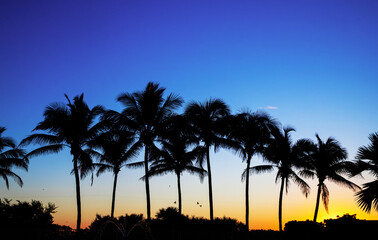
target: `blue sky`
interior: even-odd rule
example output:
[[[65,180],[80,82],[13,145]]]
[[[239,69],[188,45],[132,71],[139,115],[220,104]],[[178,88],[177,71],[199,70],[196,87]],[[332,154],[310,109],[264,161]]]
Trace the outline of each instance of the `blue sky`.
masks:
[[[278,109],[264,109],[284,124],[293,125],[297,130],[293,138],[313,138],[316,131],[324,139],[332,135],[347,148],[352,160],[358,147],[368,143],[367,135],[378,130],[378,66],[378,14],[378,1],[105,1],[15,1],[3,0],[0,5],[0,124],[8,129],[5,133],[19,141],[28,134],[42,118],[43,109],[50,103],[57,101],[65,101],[64,92],[72,97],[83,92],[90,107],[99,104],[112,109],[121,110],[121,105],[114,100],[122,92],[132,92],[140,90],[150,81],[158,82],[169,91],[181,95],[187,103],[192,100],[201,101],[211,98],[221,98],[229,104],[234,113],[247,108],[253,111],[271,106]],[[14,183],[6,193],[9,197],[16,196],[31,198],[25,192],[35,193],[34,189],[39,188],[44,176],[51,174],[49,164],[62,168],[56,181],[71,181],[69,154],[63,154],[31,160],[29,173],[22,173],[26,186],[20,190]],[[236,162],[240,160],[225,153],[219,154]],[[102,191],[89,188],[89,192]],[[236,182],[241,185],[239,175]],[[221,174],[226,170],[218,169]]]

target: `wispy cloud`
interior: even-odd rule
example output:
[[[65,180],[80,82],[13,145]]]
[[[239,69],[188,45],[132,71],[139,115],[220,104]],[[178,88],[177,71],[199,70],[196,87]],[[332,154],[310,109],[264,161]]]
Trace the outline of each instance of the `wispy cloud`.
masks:
[[[259,109],[273,109],[274,110],[279,108],[275,106],[267,106],[265,107],[259,107]]]

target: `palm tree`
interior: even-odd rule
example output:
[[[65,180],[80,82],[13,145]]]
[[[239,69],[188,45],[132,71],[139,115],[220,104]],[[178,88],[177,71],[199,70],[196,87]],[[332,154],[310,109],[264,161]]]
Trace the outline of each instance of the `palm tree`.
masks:
[[[300,172],[301,175],[307,177],[316,177],[318,180],[318,186],[315,210],[313,222],[316,222],[319,208],[320,196],[321,196],[326,211],[328,212],[329,192],[325,182],[327,179],[335,183],[349,188],[356,191],[359,187],[339,174],[349,173],[353,164],[345,160],[347,157],[347,153],[346,149],[342,147],[338,141],[333,138],[328,138],[326,142],[323,142],[320,138],[318,134],[316,134],[317,144],[312,143],[311,149],[308,155],[306,156],[307,160],[305,164],[305,169]]]
[[[8,137],[3,137],[2,135],[6,128],[0,126],[0,175],[4,180],[6,184],[7,189],[9,189],[9,184],[8,177],[12,177],[17,184],[21,187],[23,186],[23,182],[20,176],[13,172],[11,168],[15,167],[23,169],[27,171],[29,162],[24,150],[17,148],[15,142],[12,138]]]
[[[376,179],[376,180],[367,183],[363,185],[363,189],[356,194],[357,202],[360,208],[361,208],[366,212],[370,213],[372,206],[378,212],[378,131],[369,135],[370,144],[366,146],[363,146],[358,149],[358,152],[356,157],[358,161],[356,165],[359,173],[363,171],[367,171],[371,173]]]
[[[149,153],[154,146],[154,143],[162,133],[164,129],[164,125],[167,119],[174,114],[174,111],[182,105],[183,101],[181,97],[171,93],[164,100],[163,96],[165,89],[158,86],[160,84],[149,82],[144,90],[140,92],[135,92],[131,94],[127,93],[123,93],[116,99],[122,103],[125,107],[121,114],[113,111],[108,113],[108,117],[112,118],[120,123],[124,123],[135,132],[138,137],[138,141],[144,146],[145,150],[144,159],[146,196],[147,208],[147,217],[149,221],[151,218],[151,209],[149,183],[149,168],[148,163],[150,159],[149,157]]]
[[[246,226],[249,227],[249,174],[247,174],[249,171],[252,158],[255,154],[262,154],[265,146],[269,140],[270,134],[269,127],[277,124],[266,114],[261,112],[253,113],[246,112],[238,114],[234,117],[232,126],[231,127],[229,137],[234,140],[239,144],[235,151],[239,154],[243,161],[246,161],[247,166],[242,176],[242,180],[246,180],[245,199],[245,207],[246,211],[245,216],[246,222]]]
[[[190,135],[184,119],[180,116],[175,116],[173,124],[169,124],[166,134],[164,134],[165,140],[161,141],[162,150],[155,148],[151,156],[154,160],[149,173],[150,176],[154,176],[164,174],[171,172],[176,174],[177,178],[179,214],[183,213],[182,212],[181,178],[182,173],[185,171],[190,173],[200,175],[201,181],[206,173],[206,171],[202,168],[197,167],[193,164],[194,160],[198,160],[203,158],[205,154],[205,150],[203,146],[198,146],[189,151],[188,147],[195,141]]]
[[[90,153],[93,157],[99,159],[99,163],[95,164],[98,168],[97,175],[98,176],[104,172],[109,171],[113,172],[114,177],[112,197],[111,212],[111,217],[114,217],[115,202],[115,198],[117,182],[118,175],[122,167],[124,167],[129,160],[136,156],[142,145],[138,143],[134,143],[134,134],[129,131],[120,130],[114,127],[109,131],[103,133],[88,143],[91,148]],[[92,149],[98,149],[102,151],[100,152],[96,151]]]
[[[265,159],[273,163],[272,165],[262,165],[251,167],[249,172],[258,173],[270,171],[277,167],[278,170],[275,181],[281,181],[281,184],[279,196],[279,230],[282,231],[282,208],[283,192],[285,188],[287,194],[290,180],[297,184],[304,195],[307,197],[310,191],[309,185],[295,173],[294,168],[300,168],[304,153],[307,150],[309,145],[308,140],[302,139],[298,140],[295,144],[293,144],[289,133],[295,129],[287,127],[283,129],[283,133],[279,128],[272,127],[271,130],[272,137],[263,153]]]
[[[224,121],[225,117],[229,116],[230,112],[229,108],[222,100],[218,99],[211,99],[203,103],[193,102],[189,104],[186,108],[185,112],[185,116],[196,131],[196,135],[198,140],[202,142],[206,152],[207,171],[208,177],[209,196],[210,216],[210,220],[213,220],[213,203],[212,184],[212,180],[210,160],[210,147],[214,145],[214,151],[221,147],[229,148],[233,141],[231,141],[222,137],[226,125]],[[201,159],[200,164],[202,167],[203,162]]]
[[[95,118],[104,110],[100,105],[90,109],[83,99],[83,94],[74,98],[72,103],[66,94],[65,96],[69,104],[59,103],[54,103],[46,107],[44,114],[44,120],[39,123],[32,131],[44,131],[44,133],[36,133],[29,136],[22,140],[21,145],[35,144],[44,145],[29,153],[28,156],[30,157],[53,153],[58,153],[66,147],[70,148],[70,152],[73,157],[73,172],[75,177],[77,210],[77,232],[79,233],[81,222],[81,208],[80,185],[80,178],[84,178],[88,173],[88,171],[93,169],[91,158],[84,149],[87,145],[88,141],[98,134],[101,128],[98,124],[94,125]]]

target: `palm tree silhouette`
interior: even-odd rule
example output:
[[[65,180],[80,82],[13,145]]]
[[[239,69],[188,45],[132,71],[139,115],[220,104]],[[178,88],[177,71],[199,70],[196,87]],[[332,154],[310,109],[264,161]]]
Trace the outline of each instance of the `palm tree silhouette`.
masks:
[[[77,231],[79,234],[81,222],[81,207],[80,184],[80,178],[83,178],[93,169],[92,160],[87,151],[84,149],[87,145],[88,141],[100,132],[101,128],[99,124],[94,125],[95,118],[104,111],[102,106],[96,106],[90,109],[83,99],[83,93],[79,96],[74,97],[73,104],[66,94],[65,96],[69,104],[59,103],[54,103],[46,107],[44,114],[44,120],[39,123],[32,131],[43,131],[46,133],[36,133],[29,136],[22,140],[21,145],[38,144],[43,146],[32,151],[27,155],[30,157],[53,153],[58,153],[66,147],[70,148],[70,152],[73,157],[73,172],[75,177],[77,210]]]
[[[289,133],[295,129],[289,127],[283,128],[283,133],[278,127],[272,127],[271,130],[272,137],[269,141],[268,145],[265,149],[263,154],[265,159],[273,163],[273,165],[263,165],[255,166],[250,168],[250,173],[258,173],[270,171],[277,167],[278,170],[275,181],[281,181],[281,184],[279,198],[279,230],[282,231],[282,204],[284,187],[286,189],[286,193],[288,193],[289,180],[291,180],[298,185],[303,194],[307,197],[310,191],[309,185],[295,173],[294,168],[300,168],[304,153],[308,148],[309,144],[308,140],[302,139],[298,140],[295,144],[293,144]]]
[[[9,189],[9,182],[8,177],[13,178],[16,183],[21,187],[23,186],[23,182],[20,176],[19,176],[11,170],[14,167],[20,168],[28,171],[28,164],[29,162],[24,150],[17,147],[13,138],[1,136],[6,129],[6,128],[0,126],[0,175],[4,180],[6,184],[7,189]]]
[[[185,120],[180,116],[176,116],[172,118],[171,124],[168,124],[167,129],[163,137],[166,139],[161,142],[162,149],[155,148],[152,152],[152,159],[154,159],[149,174],[151,176],[162,175],[171,172],[175,173],[177,177],[178,197],[179,213],[182,214],[181,176],[185,171],[191,174],[198,174],[202,180],[206,172],[203,168],[196,167],[193,163],[196,160],[203,159],[205,154],[205,148],[201,146],[198,146],[190,150],[188,148],[195,140],[191,135]]]
[[[363,170],[372,173],[370,174],[376,178],[376,180],[367,183],[363,185],[363,189],[356,194],[356,198],[357,200],[358,206],[366,212],[370,213],[372,206],[378,212],[378,131],[369,135],[370,144],[366,146],[363,146],[358,149],[358,152],[356,157],[358,161],[356,165],[357,165],[357,170],[360,174]]]
[[[174,114],[174,111],[182,105],[183,101],[181,97],[171,93],[164,100],[163,96],[165,89],[158,86],[160,84],[149,82],[144,90],[140,92],[135,92],[131,94],[127,93],[123,93],[116,99],[122,103],[125,107],[121,114],[113,111],[108,113],[108,117],[112,117],[119,122],[123,122],[133,130],[139,138],[138,140],[145,148],[144,160],[145,176],[146,199],[147,205],[147,217],[149,221],[151,218],[151,209],[149,183],[149,168],[148,163],[150,159],[149,157],[149,153],[154,146],[154,142],[159,138],[163,131],[165,122],[170,116]]]
[[[110,130],[101,134],[88,143],[88,146],[91,147],[90,153],[92,157],[99,159],[99,163],[95,164],[98,168],[97,175],[98,176],[104,172],[109,171],[113,172],[114,178],[112,196],[111,213],[111,217],[114,218],[115,200],[115,196],[116,192],[117,182],[118,175],[122,167],[126,166],[126,162],[130,161],[134,157],[138,154],[139,151],[142,146],[139,142],[134,143],[134,136],[133,132],[127,131],[117,128],[117,126],[112,126],[114,127]],[[92,149],[102,150],[100,152],[96,151]]]
[[[222,134],[224,134],[225,125],[224,118],[230,115],[230,109],[222,100],[218,99],[211,99],[203,103],[193,102],[188,105],[185,110],[185,116],[196,131],[195,133],[198,139],[198,140],[202,142],[205,148],[206,152],[207,171],[208,177],[209,196],[210,216],[210,220],[213,220],[213,205],[212,182],[211,170],[210,161],[210,147],[213,146],[215,151],[220,147],[229,148],[233,142],[229,140],[222,137]],[[201,167],[203,165],[203,161],[201,159],[200,163]]]
[[[308,155],[306,156],[307,160],[305,163],[305,169],[300,172],[301,176],[308,177],[318,177],[318,187],[314,217],[313,221],[316,222],[319,208],[320,197],[321,195],[323,204],[328,213],[329,192],[325,182],[327,179],[335,183],[349,188],[353,190],[359,189],[359,187],[339,174],[349,173],[353,164],[347,161],[343,161],[347,158],[347,150],[341,146],[340,143],[333,138],[328,138],[326,142],[323,142],[320,138],[318,134],[316,134],[317,144],[312,143],[311,149]]]
[[[260,112],[254,113],[245,112],[237,115],[233,118],[229,137],[237,142],[239,146],[234,150],[239,154],[243,161],[246,161],[247,166],[242,175],[242,180],[246,181],[245,200],[245,204],[246,214],[245,212],[246,225],[249,229],[249,171],[252,158],[255,154],[262,154],[265,146],[269,140],[270,134],[269,127],[276,124],[274,120],[268,115],[264,113]]]

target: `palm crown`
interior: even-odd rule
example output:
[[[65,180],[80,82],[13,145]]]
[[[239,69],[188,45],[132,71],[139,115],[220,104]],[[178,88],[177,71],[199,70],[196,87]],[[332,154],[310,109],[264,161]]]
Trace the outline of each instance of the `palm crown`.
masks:
[[[288,188],[290,180],[298,185],[303,194],[307,197],[310,191],[310,187],[303,179],[298,176],[294,170],[296,168],[300,168],[303,158],[304,152],[308,144],[305,139],[300,139],[294,145],[289,134],[295,129],[288,127],[283,129],[283,132],[277,127],[272,126],[271,131],[272,137],[269,141],[267,146],[264,151],[263,155],[265,159],[274,164],[271,165],[265,165],[255,166],[250,169],[250,172],[255,173],[253,172],[259,173],[273,170],[274,168],[278,169],[275,180],[276,182],[281,181],[279,200],[279,230],[282,231],[282,201],[284,188],[288,193]]]
[[[372,207],[378,212],[378,132],[369,135],[370,145],[360,147],[357,154],[356,158],[358,159],[357,166],[357,172],[367,171],[371,173],[371,174],[376,180],[367,183],[363,185],[363,189],[356,194],[357,202],[360,208],[369,213]]]
[[[210,220],[213,220],[213,207],[212,184],[212,180],[210,160],[210,147],[214,145],[214,150],[216,150],[220,147],[224,147],[229,148],[233,141],[223,138],[222,135],[224,135],[225,123],[224,121],[230,113],[230,109],[222,100],[218,99],[211,99],[203,103],[192,102],[188,105],[185,111],[185,116],[188,120],[191,125],[195,130],[195,134],[198,140],[203,143],[206,153],[207,171],[208,175],[209,195],[210,216]],[[203,162],[201,158],[200,165],[202,166]]]
[[[60,152],[64,147],[68,147],[73,157],[73,170],[75,177],[78,215],[77,220],[77,230],[80,230],[81,218],[81,204],[80,195],[79,172],[81,178],[84,178],[89,172],[93,170],[92,159],[84,148],[86,147],[88,142],[102,130],[100,124],[93,125],[96,116],[103,112],[103,107],[99,106],[90,109],[83,99],[83,93],[79,96],[74,97],[73,104],[66,95],[68,104],[58,103],[54,103],[46,107],[44,114],[44,120],[39,123],[33,131],[43,131],[48,133],[37,133],[29,136],[22,140],[21,145],[34,144],[44,145],[32,151],[27,155],[30,157],[52,153]]]
[[[321,195],[323,204],[328,213],[329,191],[325,183],[324,183],[327,179],[335,183],[349,188],[355,190],[359,188],[357,185],[344,178],[341,174],[349,173],[351,171],[352,163],[344,160],[347,158],[347,150],[341,146],[340,143],[333,138],[328,138],[326,142],[323,142],[320,138],[318,134],[316,134],[317,144],[311,143],[306,159],[304,167],[305,169],[301,171],[301,175],[307,177],[316,177],[318,180],[318,188],[317,199],[314,217],[314,221],[316,221],[318,211],[320,195]]]
[[[275,121],[268,115],[264,113],[260,112],[254,113],[245,112],[237,115],[231,120],[232,126],[230,125],[229,138],[233,139],[236,143],[236,147],[233,148],[247,164],[247,166],[242,175],[246,182],[246,191],[245,195],[246,211],[246,224],[249,228],[249,174],[247,174],[249,171],[252,158],[255,154],[259,154],[263,153],[265,147],[269,139],[270,135],[270,126],[276,125]]]
[[[98,167],[97,176],[106,171],[112,171],[114,176],[113,190],[111,212],[111,217],[114,217],[115,202],[115,198],[117,182],[118,175],[122,167],[126,166],[127,162],[137,155],[141,147],[140,141],[135,143],[134,138],[136,137],[132,132],[121,129],[115,124],[110,130],[103,133],[93,139],[87,144],[92,148],[89,154],[100,161],[94,165]],[[96,151],[92,149],[100,150],[101,151]]]
[[[163,95],[166,88],[160,88],[158,84],[149,82],[143,92],[135,92],[131,94],[127,93],[123,93],[118,97],[118,101],[122,103],[125,107],[121,114],[114,112],[108,114],[110,118],[113,118],[117,123],[124,124],[130,129],[139,137],[138,141],[145,146],[145,151],[144,162],[145,174],[146,199],[147,205],[147,218],[151,219],[150,206],[149,173],[148,163],[150,160],[149,153],[153,147],[154,143],[164,131],[167,119],[174,114],[174,110],[181,106],[183,101],[181,97],[171,93],[164,99]]]
[[[198,167],[194,165],[194,161],[203,159],[205,154],[205,148],[201,146],[198,146],[191,149],[189,147],[196,141],[191,134],[190,126],[188,126],[181,116],[175,116],[173,122],[169,127],[164,141],[160,142],[162,146],[161,150],[156,148],[153,150],[152,157],[154,161],[151,166],[150,173],[151,176],[165,174],[169,172],[175,173],[177,177],[179,211],[180,215],[182,211],[181,183],[180,180],[183,172],[188,172],[191,174],[198,174],[202,180],[206,172],[203,168]]]
[[[0,175],[4,180],[6,184],[7,189],[9,189],[9,182],[8,177],[13,178],[16,183],[21,187],[23,186],[23,182],[20,176],[13,172],[13,167],[20,168],[27,171],[29,162],[24,150],[16,147],[15,141],[11,138],[2,136],[3,132],[6,130],[4,127],[0,127]]]

